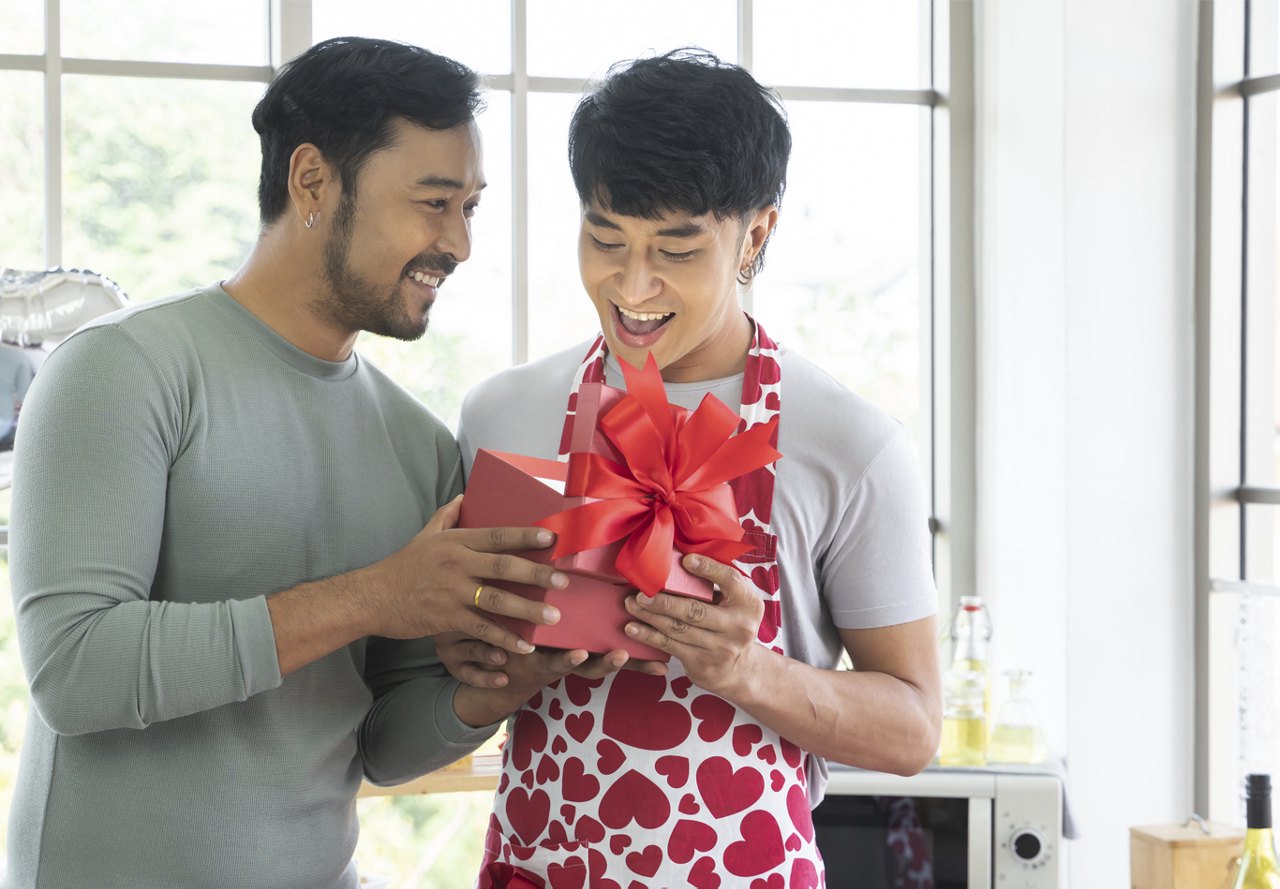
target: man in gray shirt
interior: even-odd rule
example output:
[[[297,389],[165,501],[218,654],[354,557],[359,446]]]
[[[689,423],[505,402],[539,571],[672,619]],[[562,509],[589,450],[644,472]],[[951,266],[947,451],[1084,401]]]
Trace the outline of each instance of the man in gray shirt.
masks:
[[[362,329],[409,340],[421,336],[438,289],[470,252],[469,223],[484,184],[475,114],[479,104],[476,74],[449,59],[403,44],[343,37],[320,44],[290,63],[267,91],[252,116],[263,147],[260,239],[245,264],[229,281],[109,315],[74,334],[49,357],[28,394],[15,458],[10,569],[21,648],[33,701],[11,815],[7,886],[25,889],[224,887],[354,888],[355,796],[360,780],[399,783],[445,764],[471,749],[533,690],[581,661],[585,653],[518,659],[531,667],[504,689],[461,688],[442,669],[428,635],[464,630],[514,653],[529,646],[486,616],[485,611],[546,623],[559,615],[488,585],[492,580],[563,586],[551,569],[497,552],[546,546],[548,534],[537,529],[456,530],[461,474],[457,446],[442,423],[353,350]]]

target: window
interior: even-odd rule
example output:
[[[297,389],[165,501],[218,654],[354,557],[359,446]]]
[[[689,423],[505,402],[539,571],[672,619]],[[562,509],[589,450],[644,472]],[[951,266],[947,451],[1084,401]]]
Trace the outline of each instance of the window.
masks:
[[[971,591],[973,506],[972,155],[972,8],[965,3],[791,0],[654,0],[648,3],[402,0],[223,0],[215,8],[139,0],[124,11],[110,0],[13,0],[0,38],[0,219],[0,267],[85,267],[115,280],[137,302],[224,278],[246,257],[256,233],[258,146],[247,121],[275,66],[319,40],[346,33],[406,40],[457,57],[486,75],[488,108],[480,117],[489,185],[474,223],[476,250],[434,307],[430,334],[414,344],[363,336],[358,348],[446,419],[454,419],[465,389],[500,369],[587,339],[597,323],[576,272],[577,203],[564,158],[568,119],[585,84],[618,60],[695,43],[748,67],[782,94],[796,141],[789,185],[765,272],[743,298],[773,334],[897,416],[911,429],[934,496],[933,524],[944,613],[952,596]],[[362,801],[362,861],[401,873],[406,886],[461,885],[449,868],[474,866],[486,802],[400,797]],[[0,747],[7,762],[19,741],[25,691],[7,616],[0,624],[0,701]]]
[[[1216,820],[1240,820],[1243,779],[1249,771],[1280,772],[1280,645],[1280,448],[1280,303],[1277,299],[1280,143],[1277,139],[1277,103],[1280,98],[1279,20],[1276,0],[1232,1],[1202,7],[1198,246],[1197,447],[1198,454],[1197,605],[1197,810]]]

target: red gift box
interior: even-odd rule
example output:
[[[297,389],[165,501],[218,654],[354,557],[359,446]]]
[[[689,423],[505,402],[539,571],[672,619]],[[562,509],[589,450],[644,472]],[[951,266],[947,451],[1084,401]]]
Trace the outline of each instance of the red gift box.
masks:
[[[650,355],[642,372],[622,363],[627,391],[589,382],[578,389],[569,463],[478,451],[463,503],[461,523],[464,527],[541,525],[558,533],[554,550],[521,554],[570,574],[570,589],[563,591],[510,587],[514,592],[561,607],[562,619],[554,628],[511,622],[531,643],[560,647],[580,647],[599,652],[622,647],[638,657],[666,659],[666,654],[628,639],[621,630],[630,617],[621,603],[637,588],[653,595],[662,590],[711,602],[713,592],[708,581],[688,573],[680,563],[683,553],[699,553],[727,564],[752,548],[743,537],[729,480],[773,462],[780,456],[770,442],[776,440],[776,418],[736,435],[739,415],[709,394],[693,413],[667,403],[659,370]],[[575,612],[568,612],[559,600],[569,603]]]
[[[553,565],[569,575],[570,585],[562,591],[506,582],[493,584],[529,599],[555,606],[561,612],[561,621],[549,627],[494,614],[494,618],[534,645],[566,649],[581,648],[600,653],[622,648],[635,658],[666,661],[669,655],[625,635],[623,628],[631,618],[622,602],[636,590],[613,570],[612,579],[589,573],[580,573],[571,565],[576,556],[552,557],[552,549],[523,551],[514,553],[532,561]],[[504,526],[529,527],[573,504],[561,492],[567,473],[567,463],[481,449],[476,454],[462,505],[460,526],[471,528]],[[688,594],[709,602],[713,596],[710,583],[681,571],[703,587]]]

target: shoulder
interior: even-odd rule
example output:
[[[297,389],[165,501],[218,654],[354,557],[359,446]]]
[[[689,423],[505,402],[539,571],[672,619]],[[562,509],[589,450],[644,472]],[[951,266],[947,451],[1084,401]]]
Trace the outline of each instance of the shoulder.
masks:
[[[795,351],[780,347],[782,370],[781,398],[784,407],[780,429],[780,450],[787,455],[787,445],[817,445],[827,451],[838,449],[842,454],[842,462],[859,476],[891,442],[909,440],[904,426],[886,410],[856,393]]]
[[[462,409],[464,419],[471,413],[515,408],[532,403],[542,406],[550,399],[563,401],[567,398],[574,375],[590,345],[588,341],[581,344],[543,358],[509,368],[486,379],[471,389],[465,397]]]

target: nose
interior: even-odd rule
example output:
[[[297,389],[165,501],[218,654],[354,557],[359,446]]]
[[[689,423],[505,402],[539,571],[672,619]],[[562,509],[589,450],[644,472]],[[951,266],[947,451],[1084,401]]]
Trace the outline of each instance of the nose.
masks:
[[[471,251],[471,222],[469,218],[461,213],[448,215],[436,244],[438,252],[448,254],[460,264],[469,258]]]
[[[629,252],[622,266],[616,274],[617,281],[616,285],[621,300],[630,306],[638,306],[659,294],[662,288],[662,281],[654,272],[644,251],[635,250]]]

